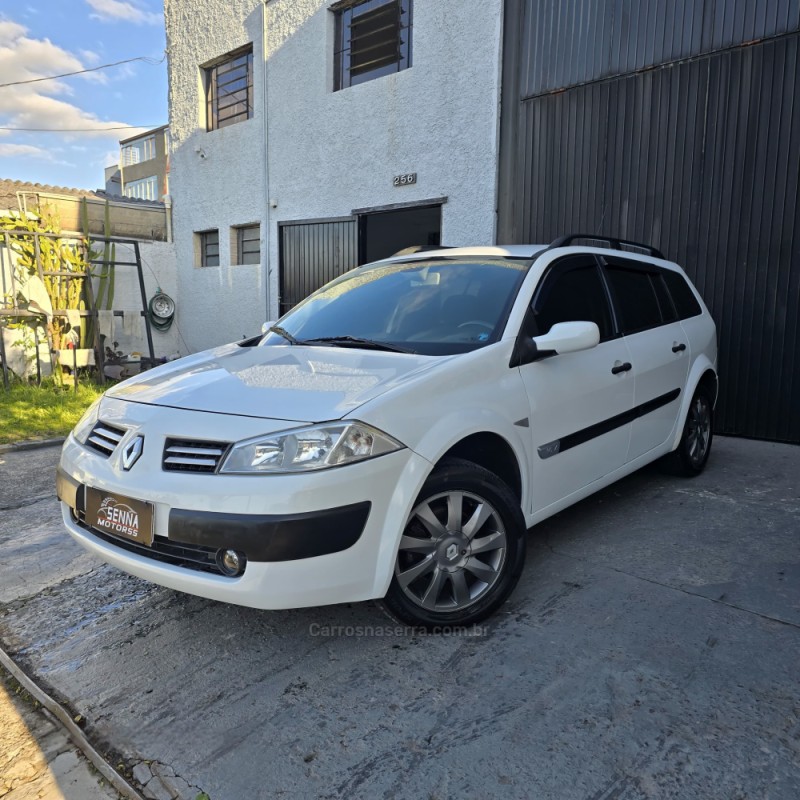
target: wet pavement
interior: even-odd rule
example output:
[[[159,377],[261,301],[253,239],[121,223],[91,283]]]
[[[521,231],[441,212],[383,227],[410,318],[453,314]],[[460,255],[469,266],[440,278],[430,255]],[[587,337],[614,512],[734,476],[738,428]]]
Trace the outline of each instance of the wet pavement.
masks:
[[[244,609],[183,595],[125,575],[85,554],[63,531],[51,485],[58,449],[0,455],[0,619],[0,641],[13,659],[87,721],[86,733],[97,747],[125,764],[150,798],[195,798],[202,790],[213,800],[270,797],[549,798],[587,800],[798,798],[800,790],[800,447],[717,438],[707,472],[695,480],[676,479],[649,467],[531,530],[528,563],[519,586],[502,612],[468,637],[403,636],[373,603],[278,612]]]

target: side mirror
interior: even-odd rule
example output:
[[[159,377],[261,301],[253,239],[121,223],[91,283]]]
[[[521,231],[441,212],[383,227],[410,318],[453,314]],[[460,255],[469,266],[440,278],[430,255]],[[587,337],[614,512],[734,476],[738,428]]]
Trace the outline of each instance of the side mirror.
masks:
[[[587,321],[575,321],[554,324],[548,333],[532,338],[540,355],[549,353],[562,354],[589,349],[598,345],[600,338],[599,328],[596,323]]]
[[[268,321],[262,324],[261,331],[263,335],[266,335],[269,331],[269,330],[275,323],[275,321]]]

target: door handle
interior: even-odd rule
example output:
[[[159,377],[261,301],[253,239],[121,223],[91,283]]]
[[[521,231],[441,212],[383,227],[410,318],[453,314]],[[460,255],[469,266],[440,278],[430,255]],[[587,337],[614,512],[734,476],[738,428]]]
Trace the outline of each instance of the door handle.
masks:
[[[612,374],[617,374],[628,371],[632,370],[632,365],[629,361],[621,364],[615,364],[611,370]]]
[[[686,350],[686,344],[684,343],[674,343],[672,347],[672,352],[675,353],[681,352]]]

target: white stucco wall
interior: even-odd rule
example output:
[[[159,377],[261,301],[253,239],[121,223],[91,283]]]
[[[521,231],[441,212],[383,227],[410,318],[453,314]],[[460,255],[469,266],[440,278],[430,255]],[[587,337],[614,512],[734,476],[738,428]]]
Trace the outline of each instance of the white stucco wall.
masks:
[[[278,316],[278,222],[349,215],[353,209],[447,197],[442,213],[442,243],[450,245],[494,243],[502,23],[502,0],[413,0],[412,68],[333,93],[334,17],[326,0],[257,0],[166,0],[165,9],[170,67],[170,122],[173,140],[171,183],[181,304],[197,317],[181,326],[192,350],[255,333],[266,316]],[[199,65],[249,42],[253,42],[255,117],[220,131],[205,132]],[[256,221],[262,224],[262,267],[231,267],[228,251],[229,226]],[[211,228],[220,230],[221,267],[195,268],[192,232]],[[395,188],[392,176],[416,171],[417,185]],[[267,126],[263,119],[266,51]],[[264,151],[268,151],[268,188],[265,193]]]
[[[263,96],[263,19],[259,0],[165,0],[165,13],[169,67],[170,126],[172,146],[170,166],[170,189],[173,207],[173,233],[178,269],[179,324],[188,349],[192,352],[221,343],[256,334],[267,315],[266,265],[233,265],[229,245],[230,227],[260,222],[264,252],[265,221]],[[200,66],[252,41],[254,53],[254,118],[216,131],[205,131],[205,107]],[[220,243],[220,267],[196,267],[194,232],[218,228]]]
[[[181,339],[182,316],[185,310],[178,299],[177,275],[175,249],[170,243],[141,241],[139,245],[147,302],[160,289],[176,301],[176,315],[170,330],[163,332],[152,330],[155,357],[171,356],[177,353],[185,355],[191,352]],[[119,349],[125,353],[138,352],[146,356],[148,352],[145,324],[141,316],[142,302],[136,267],[119,265],[116,269],[113,308],[125,312],[123,317],[115,317],[113,323],[113,340],[119,342]],[[135,261],[132,245],[117,245],[115,254],[118,261]]]

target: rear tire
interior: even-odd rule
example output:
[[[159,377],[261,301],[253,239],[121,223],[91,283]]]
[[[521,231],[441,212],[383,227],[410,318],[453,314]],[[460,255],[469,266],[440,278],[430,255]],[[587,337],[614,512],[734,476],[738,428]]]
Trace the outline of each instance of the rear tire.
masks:
[[[703,471],[710,455],[713,438],[713,401],[707,388],[699,386],[696,390],[689,407],[682,436],[678,446],[666,459],[672,473],[687,477],[695,477]]]
[[[400,542],[393,580],[382,604],[390,615],[404,623],[429,629],[472,625],[491,615],[508,597],[518,582],[524,564],[526,545],[526,528],[519,501],[509,487],[493,473],[471,462],[462,459],[450,458],[443,461],[430,475],[417,498]]]

